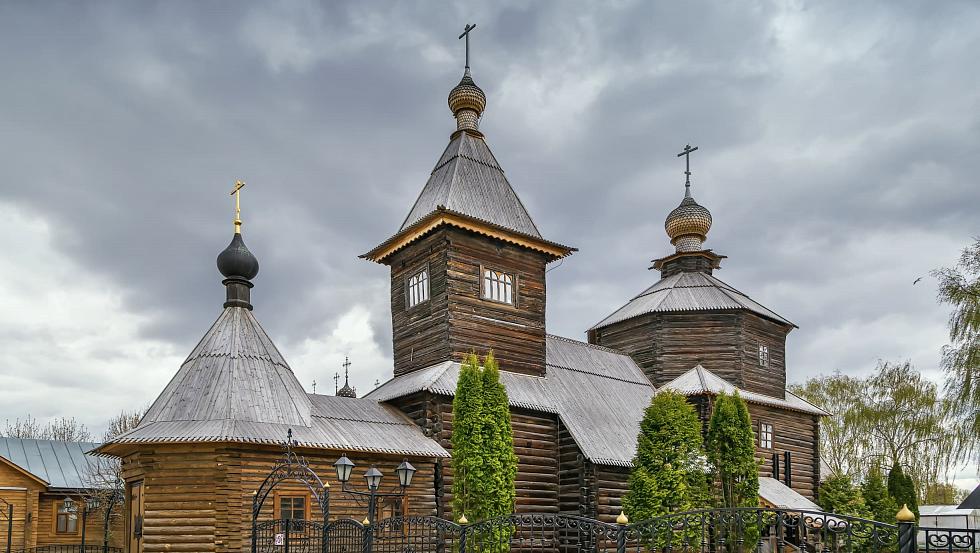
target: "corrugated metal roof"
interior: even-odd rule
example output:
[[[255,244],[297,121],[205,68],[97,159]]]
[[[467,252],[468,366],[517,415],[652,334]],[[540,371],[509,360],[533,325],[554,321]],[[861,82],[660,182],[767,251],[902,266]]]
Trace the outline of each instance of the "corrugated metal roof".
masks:
[[[722,393],[731,394],[737,391],[742,399],[747,402],[776,407],[817,415],[826,416],[831,414],[813,405],[792,393],[785,390],[785,398],[778,398],[738,388],[699,364],[690,370],[662,386],[659,390],[672,390],[686,396],[706,394],[717,395]]]
[[[505,385],[511,405],[557,414],[585,456],[595,463],[606,465],[631,466],[635,450],[640,421],[654,391],[641,370],[630,357],[609,349],[555,336],[547,336],[547,376],[541,377],[501,371],[501,380]],[[451,397],[455,394],[461,364],[447,361],[388,381],[365,397],[379,401],[386,401],[423,391]]]
[[[305,426],[310,425],[310,406],[302,387],[283,358],[249,309],[238,307],[227,307],[194,349],[175,376],[153,403],[141,423],[176,421],[230,420],[277,423]]]
[[[796,327],[793,323],[784,318],[713,276],[703,272],[686,272],[672,275],[662,279],[632,299],[626,304],[592,327],[597,329],[647,313],[656,312],[745,309],[775,321]]]
[[[436,442],[424,435],[419,427],[393,407],[380,404],[376,400],[314,395],[309,394],[313,409],[312,426],[302,426],[229,420],[187,421],[160,422],[148,424],[117,438],[114,442],[123,444],[142,443],[219,442],[253,443],[275,445],[284,443],[288,430],[292,430],[294,439],[300,446],[345,451],[357,451],[429,457],[449,457],[449,453]]]
[[[415,203],[400,228],[401,232],[440,207],[478,219],[492,222],[502,227],[541,239],[541,234],[510,184],[484,140],[465,132],[455,134],[440,158]]]
[[[0,438],[0,455],[23,470],[46,482],[50,488],[81,489],[86,487],[87,472],[90,462],[86,452],[98,447],[98,443],[10,438]]]
[[[822,509],[816,504],[776,479],[769,477],[759,477],[759,496],[768,503],[779,509],[802,510],[821,511]]]
[[[448,457],[448,452],[392,407],[379,405],[375,400],[308,395],[296,379],[285,360],[248,308],[230,307],[225,309],[190,355],[135,429],[114,439],[103,447],[120,444],[188,442],[225,442],[283,444],[289,428],[300,445],[330,449],[441,457]]]

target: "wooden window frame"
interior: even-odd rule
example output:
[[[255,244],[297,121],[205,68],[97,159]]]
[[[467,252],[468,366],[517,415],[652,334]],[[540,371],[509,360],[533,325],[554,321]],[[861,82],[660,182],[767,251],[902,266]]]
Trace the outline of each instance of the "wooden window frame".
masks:
[[[273,494],[274,507],[273,512],[273,518],[276,520],[281,520],[281,498],[295,498],[300,497],[304,498],[304,520],[309,521],[311,520],[311,495],[309,491],[286,491],[278,492],[278,491]]]
[[[775,424],[766,420],[759,420],[759,448],[765,450],[773,450],[775,443]],[[768,446],[765,445],[764,438],[766,434],[764,427],[769,426],[768,439]]]
[[[64,536],[79,535],[80,532],[81,518],[77,513],[63,513],[59,510],[63,507],[63,502],[55,501],[53,506],[54,514],[52,524],[52,534],[58,536]],[[66,530],[68,526],[68,521],[73,514],[75,518],[75,530],[61,532],[58,528],[58,520],[61,515],[68,517],[66,521]],[[77,500],[75,505],[78,505]]]
[[[519,299],[519,287],[520,277],[518,273],[510,271],[498,269],[494,269],[481,264],[479,272],[479,278],[478,282],[480,299],[492,303],[517,308]],[[512,276],[511,296],[513,301],[509,302],[498,300],[484,294],[484,287],[485,275],[488,270],[507,275]]]
[[[432,275],[428,263],[417,267],[404,278],[404,297],[406,310],[410,310],[431,300],[431,285]],[[425,298],[414,305],[410,302],[411,279],[424,272],[426,274],[425,283]]]
[[[758,357],[757,359],[759,367],[766,368],[770,367],[771,361],[771,357],[770,353],[769,346],[764,344],[758,344]]]

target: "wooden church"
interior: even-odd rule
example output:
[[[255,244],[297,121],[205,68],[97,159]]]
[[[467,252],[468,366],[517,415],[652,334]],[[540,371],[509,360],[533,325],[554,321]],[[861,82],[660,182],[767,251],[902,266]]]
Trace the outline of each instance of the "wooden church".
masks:
[[[711,214],[687,193],[665,224],[675,252],[654,262],[662,278],[588,331],[589,344],[546,333],[546,266],[573,253],[575,249],[544,237],[523,205],[478,127],[487,97],[473,80],[469,66],[448,98],[457,126],[398,232],[361,257],[389,267],[394,360],[392,378],[362,398],[306,393],[253,313],[251,294],[259,263],[243,242],[240,219],[236,216],[234,238],[217,259],[227,292],[221,313],[134,430],[102,446],[98,452],[122,458],[127,487],[128,551],[240,551],[248,547],[253,494],[273,465],[290,430],[296,447],[331,488],[331,517],[364,517],[365,509],[341,492],[332,465],[344,453],[362,470],[375,465],[392,481],[395,466],[405,458],[419,470],[405,498],[383,502],[379,517],[408,513],[453,518],[451,457],[452,401],[463,356],[494,350],[511,405],[515,450],[519,458],[515,511],[582,514],[612,521],[619,512],[643,411],[659,388],[674,389],[689,396],[705,418],[717,393],[739,390],[750,405],[766,483],[801,498],[813,498],[818,472],[817,447],[821,410],[785,391],[785,337],[795,325],[713,276],[723,257],[701,247],[711,226]],[[259,518],[321,518],[317,502],[303,485],[279,488],[264,506]]]

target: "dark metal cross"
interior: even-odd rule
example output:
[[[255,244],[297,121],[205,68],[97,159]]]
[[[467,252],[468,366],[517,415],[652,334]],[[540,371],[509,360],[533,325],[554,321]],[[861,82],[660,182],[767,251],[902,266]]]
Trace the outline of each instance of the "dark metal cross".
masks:
[[[691,173],[690,168],[690,154],[698,149],[697,145],[693,147],[688,144],[684,148],[684,149],[681,153],[677,154],[677,157],[686,156],[686,169],[685,173],[686,177],[686,181],[685,185],[688,189],[690,186],[690,177]]]
[[[334,372],[336,373],[335,374],[333,378],[335,381],[335,396],[339,389],[339,373]]]
[[[469,33],[477,26],[474,24],[467,24],[464,28],[464,32],[457,38],[462,39],[465,37],[465,68],[469,70]]]
[[[347,383],[349,375],[348,376],[349,368],[351,364],[348,357],[346,355],[345,357],[345,361],[342,365],[345,369],[345,384]]]

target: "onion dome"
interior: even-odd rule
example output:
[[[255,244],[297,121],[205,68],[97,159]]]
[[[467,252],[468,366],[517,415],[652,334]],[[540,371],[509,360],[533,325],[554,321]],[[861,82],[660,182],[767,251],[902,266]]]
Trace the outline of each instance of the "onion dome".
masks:
[[[223,307],[241,307],[251,310],[252,306],[250,302],[250,290],[253,286],[251,280],[258,274],[259,264],[256,258],[245,245],[240,232],[236,232],[230,244],[217,257],[217,268],[225,278],[222,282],[226,288],[226,300]]]
[[[349,386],[349,385],[346,381],[345,384],[336,394],[338,397],[357,398],[356,390]]]
[[[696,202],[690,194],[690,184],[686,188],[685,196],[679,206],[670,212],[665,221],[665,230],[677,252],[699,251],[712,224],[712,217],[710,211]]]
[[[226,249],[221,252],[217,258],[217,266],[220,273],[227,278],[241,278],[245,280],[252,280],[258,274],[259,268],[259,264],[256,258],[245,245],[241,234],[236,232],[231,242]]]
[[[486,106],[486,97],[484,92],[476,85],[471,76],[468,66],[459,84],[451,90],[448,99],[448,106],[457,120],[457,130],[469,130],[478,131],[478,121]]]

